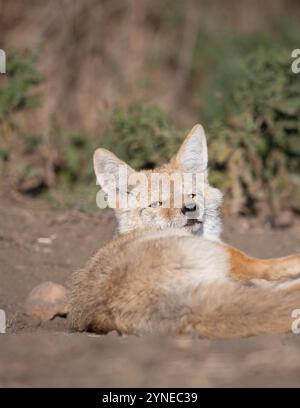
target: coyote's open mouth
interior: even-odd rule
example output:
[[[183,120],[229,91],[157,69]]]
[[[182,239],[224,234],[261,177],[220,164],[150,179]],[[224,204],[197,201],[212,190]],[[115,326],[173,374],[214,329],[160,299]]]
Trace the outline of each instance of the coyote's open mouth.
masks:
[[[201,220],[195,219],[189,219],[184,226],[185,227],[193,226],[198,224],[202,224],[203,222]]]
[[[194,234],[200,234],[203,228],[203,221],[202,221],[198,219],[189,219],[184,226],[184,228],[188,230],[190,232]]]

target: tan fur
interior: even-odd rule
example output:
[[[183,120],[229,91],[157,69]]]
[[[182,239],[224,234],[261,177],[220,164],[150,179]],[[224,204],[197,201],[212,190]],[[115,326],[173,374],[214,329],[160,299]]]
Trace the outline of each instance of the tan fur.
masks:
[[[264,260],[250,257],[236,248],[228,247],[227,250],[230,255],[231,262],[230,265],[230,273],[233,278],[240,281],[255,279],[262,279],[274,281],[275,280],[282,280],[300,277],[300,257],[296,255],[279,258]]]
[[[136,232],[119,236],[105,247],[100,249],[84,269],[74,275],[72,284],[71,309],[72,327],[77,330],[89,330],[100,333],[116,330],[123,333],[134,334],[166,333],[171,334],[195,334],[205,337],[217,337],[246,336],[265,333],[276,333],[289,331],[292,323],[291,312],[300,306],[300,283],[295,279],[294,286],[280,289],[280,284],[271,288],[263,288],[236,283],[231,277],[229,266],[232,261],[226,246],[196,237],[180,230],[171,229],[163,232],[152,231]],[[208,278],[213,268],[215,279]]]
[[[299,274],[300,256],[268,260],[258,260],[220,242],[218,234],[220,230],[218,212],[221,194],[209,186],[206,177],[201,190],[206,198],[196,196],[197,201],[204,202],[201,221],[202,228],[186,226],[186,220],[178,208],[144,208],[145,214],[139,209],[116,209],[120,234],[92,257],[84,268],[73,275],[71,285],[70,318],[73,329],[81,331],[86,330],[103,333],[113,330],[130,334],[166,333],[171,334],[186,334],[208,337],[248,336],[266,333],[277,333],[289,331],[292,324],[291,311],[300,307],[300,279],[282,283],[276,281],[295,277]],[[157,170],[170,172],[183,166],[191,170],[190,161],[196,171],[202,171],[207,162],[203,128],[195,127],[188,136],[180,150],[171,163]],[[110,171],[114,171],[114,155],[100,150],[96,151],[95,164],[96,175],[108,165]],[[264,286],[263,280],[273,281]]]

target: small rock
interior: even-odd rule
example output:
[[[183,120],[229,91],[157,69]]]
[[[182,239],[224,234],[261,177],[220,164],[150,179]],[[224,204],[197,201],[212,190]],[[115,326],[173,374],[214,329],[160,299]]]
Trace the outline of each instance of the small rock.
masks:
[[[39,244],[50,245],[54,242],[53,241],[57,238],[57,235],[55,234],[50,235],[52,236],[46,237],[41,237],[37,239],[37,241]]]
[[[117,330],[113,330],[109,332],[105,335],[111,337],[116,337],[125,336],[126,338],[126,335],[124,335],[120,332],[117,331]]]
[[[292,226],[294,221],[293,214],[289,211],[284,211],[279,215],[277,216],[274,223],[276,228],[286,228]]]
[[[44,321],[50,320],[57,316],[66,316],[68,312],[68,303],[67,298],[68,292],[64,286],[49,281],[38,285],[31,291],[27,298],[25,302],[25,311],[27,315],[39,320]]]

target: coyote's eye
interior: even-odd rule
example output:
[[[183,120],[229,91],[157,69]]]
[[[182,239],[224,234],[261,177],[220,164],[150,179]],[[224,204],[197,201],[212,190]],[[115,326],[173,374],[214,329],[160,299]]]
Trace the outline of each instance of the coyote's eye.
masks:
[[[192,193],[188,195],[188,197],[194,199],[192,198],[196,198],[196,194]]]
[[[162,202],[161,201],[157,201],[152,203],[148,206],[152,208],[157,208],[161,206],[162,204]]]

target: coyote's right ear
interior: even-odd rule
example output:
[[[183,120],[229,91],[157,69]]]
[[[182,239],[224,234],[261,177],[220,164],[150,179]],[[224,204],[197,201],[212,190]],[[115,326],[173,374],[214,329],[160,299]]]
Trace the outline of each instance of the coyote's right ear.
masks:
[[[103,191],[107,193],[113,188],[117,188],[118,191],[127,184],[128,177],[135,171],[124,162],[116,157],[113,153],[105,149],[100,148],[95,151],[93,159],[94,166],[94,170],[96,175],[98,184],[102,187]]]

